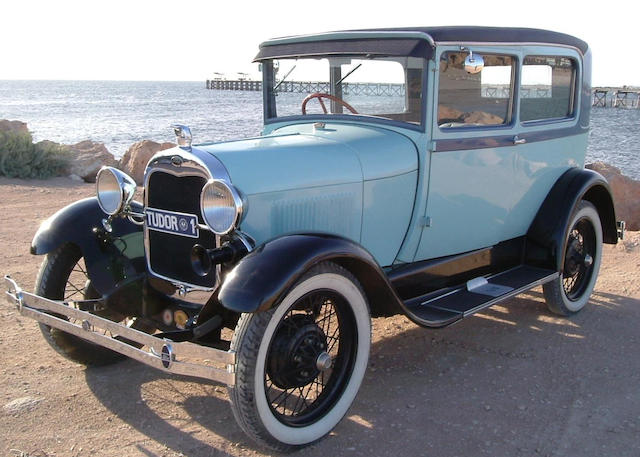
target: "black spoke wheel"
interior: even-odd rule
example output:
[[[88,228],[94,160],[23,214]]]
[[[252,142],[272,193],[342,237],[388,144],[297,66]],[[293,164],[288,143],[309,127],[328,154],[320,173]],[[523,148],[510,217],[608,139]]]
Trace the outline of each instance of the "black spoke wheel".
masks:
[[[580,311],[587,303],[595,285],[601,260],[602,250],[602,228],[597,210],[590,202],[581,201],[577,206],[571,219],[564,247],[564,258],[563,267],[559,278],[543,286],[544,295],[548,306],[551,311],[561,315],[569,315]]]
[[[355,318],[344,297],[330,290],[317,290],[308,293],[293,304],[280,322],[269,350],[264,379],[267,399],[274,414],[283,423],[293,426],[303,426],[314,422],[331,408],[346,384],[355,362],[357,343],[357,333],[344,331],[355,328]]]
[[[582,295],[591,278],[593,267],[593,260],[596,253],[596,245],[595,231],[590,222],[586,219],[581,219],[575,225],[569,235],[565,257],[563,276],[563,285],[564,291],[568,299],[574,301]]]
[[[242,315],[232,341],[232,349],[237,352],[236,385],[229,389],[234,413],[241,427],[258,442],[275,450],[288,451],[311,443],[325,436],[340,421],[354,399],[366,369],[370,342],[370,317],[365,295],[356,279],[347,271],[333,263],[324,263],[315,268],[301,279],[275,308],[266,312]]]
[[[72,303],[76,301],[93,299],[101,297],[97,291],[93,288],[80,250],[76,245],[66,244],[46,255],[38,274],[35,289],[35,294],[54,300],[63,300]],[[126,357],[118,353],[80,338],[44,324],[40,324],[40,328],[48,344],[59,353],[69,359],[87,365],[106,365],[122,360]],[[143,331],[151,332],[155,329],[138,326],[135,319],[130,319],[109,309],[103,309],[92,312],[101,317],[133,327]],[[118,337],[107,332],[104,333],[110,336]]]

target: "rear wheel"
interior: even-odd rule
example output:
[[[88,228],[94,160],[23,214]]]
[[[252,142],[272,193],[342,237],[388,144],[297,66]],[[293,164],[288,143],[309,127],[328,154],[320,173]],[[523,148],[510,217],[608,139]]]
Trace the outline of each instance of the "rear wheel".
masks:
[[[54,300],[87,300],[101,297],[96,290],[92,287],[80,249],[72,244],[66,244],[47,254],[41,265],[36,281],[35,294]],[[39,325],[45,339],[53,349],[70,360],[87,365],[106,365],[122,360],[125,356],[80,338],[44,324]],[[109,310],[102,310],[94,314],[118,322],[122,321],[131,326],[135,326],[135,319],[127,319],[122,315]],[[152,331],[147,328],[138,328],[142,331]]]
[[[570,223],[567,237],[565,241],[563,270],[559,278],[544,285],[543,290],[547,305],[552,312],[565,316],[573,314],[579,311],[587,304],[596,282],[602,255],[602,228],[598,213],[594,205],[587,201],[581,201],[577,206]]]
[[[366,298],[355,277],[341,267],[331,263],[320,265],[300,280],[285,297],[277,307],[265,312],[241,315],[230,348],[237,352],[236,383],[229,390],[234,414],[239,424],[246,433],[261,444],[278,451],[290,451],[318,440],[330,432],[346,413],[357,393],[367,366],[371,334],[370,317]]]

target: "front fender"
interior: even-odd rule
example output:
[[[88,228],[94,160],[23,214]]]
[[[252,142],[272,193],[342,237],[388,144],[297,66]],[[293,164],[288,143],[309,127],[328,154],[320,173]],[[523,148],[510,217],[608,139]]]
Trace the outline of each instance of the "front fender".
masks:
[[[140,278],[146,274],[143,243],[142,228],[125,218],[115,218],[112,222],[113,231],[107,234],[101,225],[106,216],[100,208],[96,196],[75,202],[61,209],[42,223],[32,241],[31,253],[35,255],[47,254],[65,243],[73,243],[79,247],[83,255],[88,274],[91,279],[93,287],[102,295],[108,295],[121,285],[128,284]],[[134,202],[132,206],[135,211],[142,211],[142,206]]]
[[[240,261],[226,277],[219,291],[218,300],[226,309],[241,313],[250,313],[268,310],[278,304],[300,278],[315,265],[324,261],[331,261],[340,265],[351,272],[360,282],[366,294],[374,315],[399,313],[400,302],[386,276],[370,253],[357,243],[338,236],[325,234],[296,234],[279,237],[258,247]]]

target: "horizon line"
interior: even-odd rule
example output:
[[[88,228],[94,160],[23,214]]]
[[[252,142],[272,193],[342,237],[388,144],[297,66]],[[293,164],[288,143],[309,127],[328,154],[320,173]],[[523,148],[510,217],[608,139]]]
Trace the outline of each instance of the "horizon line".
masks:
[[[99,79],[89,79],[47,78],[0,78],[0,82],[17,82],[22,81],[45,82],[202,82],[206,82],[208,78],[202,79],[185,79],[181,80],[175,79]],[[592,84],[592,89],[599,88],[631,88],[640,89],[640,82],[637,84]],[[247,79],[253,81],[260,81],[260,79]],[[208,80],[214,80],[212,78]]]

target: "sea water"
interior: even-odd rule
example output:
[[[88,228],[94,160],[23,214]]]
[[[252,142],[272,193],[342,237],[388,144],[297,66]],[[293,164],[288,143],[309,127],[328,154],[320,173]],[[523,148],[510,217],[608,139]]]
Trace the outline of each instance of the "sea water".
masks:
[[[72,144],[87,139],[103,143],[112,154],[119,158],[133,142],[149,139],[159,142],[174,141],[175,137],[169,126],[175,123],[188,125],[192,130],[195,142],[220,141],[260,135],[262,128],[262,94],[257,92],[207,90],[203,82],[136,82],[114,81],[0,81],[0,118],[26,122],[36,141],[45,139],[67,144]],[[623,173],[640,180],[640,109],[593,108],[591,116],[591,126],[586,162],[603,161],[619,167]]]

